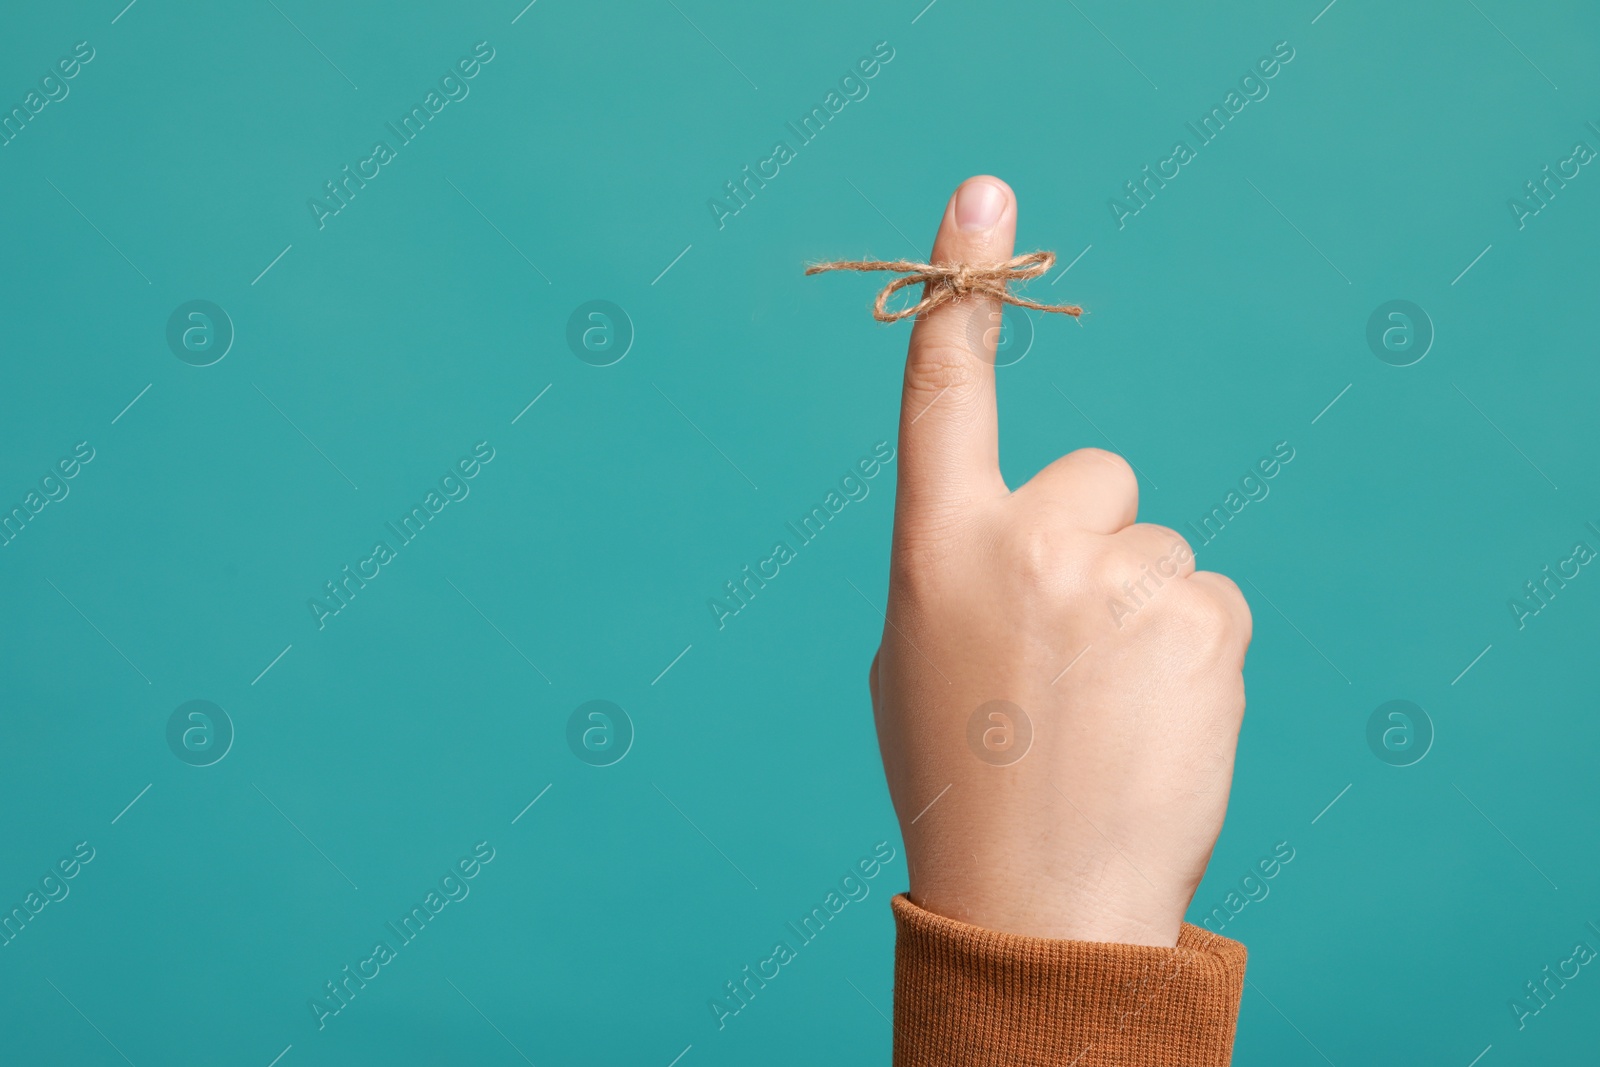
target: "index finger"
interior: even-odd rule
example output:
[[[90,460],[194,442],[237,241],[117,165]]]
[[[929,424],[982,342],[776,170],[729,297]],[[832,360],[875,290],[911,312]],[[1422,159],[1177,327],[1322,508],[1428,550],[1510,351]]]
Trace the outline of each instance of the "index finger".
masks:
[[[918,318],[912,333],[905,372],[900,423],[900,495],[910,514],[924,508],[941,509],[988,495],[1002,495],[1007,491],[999,471],[994,362],[1000,302],[994,297],[972,293],[959,300],[939,305]],[[1018,208],[1011,188],[997,177],[979,176],[964,181],[947,204],[930,261],[936,264],[994,265],[1012,258]]]

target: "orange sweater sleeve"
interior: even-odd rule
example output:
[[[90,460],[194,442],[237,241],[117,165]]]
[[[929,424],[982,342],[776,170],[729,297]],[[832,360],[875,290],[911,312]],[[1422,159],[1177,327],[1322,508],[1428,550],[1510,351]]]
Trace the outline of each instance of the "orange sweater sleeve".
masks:
[[[894,991],[893,1067],[1225,1067],[1230,1061],[1246,961],[1245,946],[1185,922],[1175,948],[1044,939],[994,932],[938,916],[897,895],[892,902],[897,928]]]

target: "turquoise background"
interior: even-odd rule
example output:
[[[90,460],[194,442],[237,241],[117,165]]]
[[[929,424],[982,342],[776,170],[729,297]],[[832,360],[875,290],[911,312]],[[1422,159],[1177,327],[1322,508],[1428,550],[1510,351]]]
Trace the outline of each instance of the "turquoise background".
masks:
[[[1580,541],[1599,549],[1594,298],[1600,174],[1588,166],[1520,230],[1506,202],[1581,139],[1600,148],[1599,12],[1582,4],[1236,4],[1221,12],[1141,4],[826,3],[783,8],[702,0],[312,6],[109,0],[9,10],[0,37],[0,101],[8,111],[80,40],[96,55],[0,154],[7,251],[1,263],[0,503],[11,509],[81,440],[96,456],[0,555],[5,657],[0,903],[10,908],[82,840],[95,857],[0,953],[6,1062],[87,1064],[612,1063],[887,1063],[893,932],[887,899],[906,883],[863,683],[882,623],[894,465],[720,632],[706,603],[895,428],[906,331],[868,318],[875,278],[800,275],[818,258],[924,255],[950,189],[972,172],[1003,175],[1021,198],[1020,249],[1055,249],[1059,272],[1028,293],[1087,307],[1083,324],[1040,316],[1032,352],[1000,373],[1004,469],[1013,486],[1075,446],[1118,447],[1141,468],[1142,517],[1185,530],[1281,440],[1296,457],[1199,557],[1241,581],[1256,615],[1247,712],[1229,818],[1190,917],[1203,917],[1281,840],[1296,857],[1224,930],[1251,948],[1235,1063],[1541,1064],[1593,1054],[1600,979],[1585,969],[1520,1031],[1508,1002],[1600,925],[1595,642],[1600,582],[1585,569],[1521,630],[1507,602]],[[882,840],[897,858],[722,1031],[706,1004]],[[1282,40],[1296,57],[1145,209],[1119,230],[1107,203]],[[321,631],[306,604],[482,440],[496,458]],[[495,59],[323,229],[306,205],[481,40]],[[721,230],[706,205],[881,40],[895,58]],[[322,1030],[308,1004],[482,840],[496,858]],[[222,305],[238,335],[220,363],[190,367],[166,346],[167,317],[194,298]],[[1392,298],[1424,307],[1437,336],[1422,362],[1395,368],[1367,347],[1367,317]],[[197,769],[167,747],[167,718],[193,698],[220,704],[237,732],[225,759]],[[1367,747],[1367,718],[1392,698],[1420,704],[1437,735],[1421,762],[1395,768]],[[620,363],[594,368],[567,347],[568,316],[596,298],[623,307],[637,336]],[[620,763],[588,766],[566,744],[568,716],[594,698],[625,708],[636,736]]]

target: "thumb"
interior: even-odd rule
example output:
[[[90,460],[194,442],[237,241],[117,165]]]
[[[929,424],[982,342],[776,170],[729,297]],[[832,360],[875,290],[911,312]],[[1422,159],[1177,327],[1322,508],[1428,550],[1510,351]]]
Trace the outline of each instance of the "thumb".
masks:
[[[1000,301],[977,293],[936,307],[919,318],[912,331],[904,379],[900,426],[901,505],[910,513],[942,512],[972,500],[1007,492],[998,467],[998,435],[993,362],[998,335]],[[932,263],[985,265],[1003,262],[1012,256],[1018,207],[1012,189],[998,178],[981,176],[965,180],[948,202],[931,257]]]

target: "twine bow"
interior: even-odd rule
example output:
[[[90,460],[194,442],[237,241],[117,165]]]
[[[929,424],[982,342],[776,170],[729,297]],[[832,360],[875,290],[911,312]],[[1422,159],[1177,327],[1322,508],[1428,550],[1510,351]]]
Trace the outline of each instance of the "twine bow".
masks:
[[[840,261],[817,264],[805,269],[806,276],[836,270],[898,272],[906,274],[886,284],[877,297],[874,308],[874,318],[883,323],[892,323],[958,300],[969,293],[979,293],[1013,305],[1045,312],[1062,313],[1076,317],[1082,315],[1082,308],[1074,305],[1047,305],[1012,295],[1007,288],[1008,282],[1030,280],[1049,272],[1055,260],[1054,252],[1034,251],[998,264],[983,266],[964,264],[933,264],[908,261]],[[888,299],[899,289],[919,283],[926,285],[923,297],[914,305],[892,310],[887,307]]]

